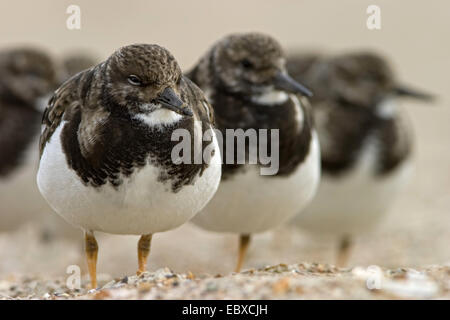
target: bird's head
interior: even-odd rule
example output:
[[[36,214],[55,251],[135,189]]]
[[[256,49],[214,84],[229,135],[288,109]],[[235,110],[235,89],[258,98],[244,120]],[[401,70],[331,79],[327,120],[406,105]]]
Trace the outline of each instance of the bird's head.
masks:
[[[258,99],[258,97],[263,96],[271,92],[303,94],[302,95],[310,96],[311,92],[302,85],[298,83],[289,76],[286,70],[284,53],[278,42],[268,35],[257,33],[248,33],[244,34],[234,34],[226,37],[217,43],[213,52],[212,62],[215,76],[220,84],[228,91],[245,95]]]
[[[55,89],[58,84],[57,77],[57,69],[53,61],[48,54],[40,50],[33,48],[19,48],[5,51],[0,54],[0,90],[2,94],[26,103],[35,106],[39,99],[45,97]]]
[[[350,54],[344,54],[331,59],[328,67],[323,69],[328,85],[323,85],[323,90],[329,90],[328,95],[332,95],[335,98],[344,100],[353,104],[373,107],[386,98],[398,96],[407,96],[418,99],[429,100],[433,98],[428,94],[400,85],[395,78],[394,74],[386,59],[378,55],[371,53],[354,53]]]
[[[113,53],[103,66],[105,89],[109,99],[116,104],[124,108],[127,108],[129,113],[133,115],[148,115],[156,111],[161,112],[168,112],[172,111],[178,114],[186,116],[192,116],[192,110],[181,98],[180,84],[182,80],[182,73],[180,67],[171,53],[159,45],[137,44],[123,47]]]

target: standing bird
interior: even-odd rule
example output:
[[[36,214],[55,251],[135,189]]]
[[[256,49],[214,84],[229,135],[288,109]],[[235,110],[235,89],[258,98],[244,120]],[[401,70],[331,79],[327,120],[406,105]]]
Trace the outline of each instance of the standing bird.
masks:
[[[223,148],[222,181],[216,194],[202,212],[195,216],[192,222],[207,230],[240,234],[239,252],[236,272],[241,269],[250,239],[251,234],[267,231],[276,227],[299,212],[312,199],[318,184],[320,173],[320,150],[308,108],[304,105],[305,99],[296,95],[311,96],[311,92],[288,75],[285,68],[285,59],[282,48],[276,40],[262,33],[232,34],[215,44],[187,75],[206,92],[215,111],[216,123],[224,138],[228,129],[243,129],[247,133],[261,130],[279,130],[279,142],[273,145],[265,145],[260,135],[259,143],[251,138],[245,140],[245,149],[229,148],[227,140]],[[261,175],[261,169],[266,167],[266,163],[258,156],[257,164],[229,162],[227,158],[236,159],[236,153],[245,153],[245,160],[252,156],[251,148],[259,156],[261,149],[272,150],[272,155],[277,154],[278,170],[269,175]],[[266,140],[271,141],[274,133]]]
[[[316,234],[332,234],[340,239],[337,263],[340,267],[347,264],[353,236],[371,229],[388,209],[405,185],[411,173],[412,135],[407,121],[398,104],[398,97],[409,97],[424,100],[430,100],[431,96],[399,85],[390,67],[384,58],[372,53],[358,52],[331,57],[324,57],[316,55],[297,55],[288,59],[288,69],[296,80],[302,81],[314,89],[315,95],[311,101],[321,148],[322,178],[316,197],[303,213],[297,216],[294,221],[299,226]]]
[[[45,218],[46,211],[50,209],[40,195],[35,183],[38,155],[38,143],[40,132],[40,124],[45,97],[51,93],[57,86],[57,68],[51,57],[45,52],[39,49],[31,48],[14,48],[0,51],[0,212],[0,230],[12,230],[29,221],[42,222]]]
[[[37,181],[41,193],[55,211],[70,223],[85,230],[86,253],[92,288],[97,287],[96,266],[98,247],[94,234],[94,230],[115,234],[130,234],[141,235],[138,245],[138,274],[146,271],[146,261],[149,254],[152,234],[176,228],[186,222],[205,206],[217,189],[221,177],[220,152],[215,135],[210,133],[209,141],[200,135],[194,135],[194,130],[207,130],[213,127],[213,113],[201,90],[181,73],[180,67],[173,56],[165,49],[157,45],[139,44],[121,47],[104,62],[73,77],[60,87],[51,99],[44,115],[40,146],[41,155]],[[192,137],[193,157],[199,152],[210,152],[210,157],[199,163],[178,163],[178,158],[172,155],[174,147],[180,144],[171,137],[175,132],[186,132]]]

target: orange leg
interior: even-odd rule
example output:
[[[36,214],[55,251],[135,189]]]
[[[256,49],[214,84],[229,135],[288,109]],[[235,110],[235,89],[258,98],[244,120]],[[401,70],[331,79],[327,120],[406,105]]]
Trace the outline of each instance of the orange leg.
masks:
[[[147,261],[150,251],[152,235],[148,234],[149,235],[142,235],[138,243],[138,268],[137,275],[139,275],[146,271]]]
[[[93,289],[97,288],[97,283],[96,270],[98,251],[98,245],[93,233],[94,232],[86,232],[85,235],[85,250],[87,258],[88,269],[90,277],[91,283],[91,289]]]
[[[239,247],[239,251],[238,260],[236,267],[235,272],[240,272],[241,269],[245,258],[246,254],[250,241],[251,238],[249,234],[244,234],[240,235]]]

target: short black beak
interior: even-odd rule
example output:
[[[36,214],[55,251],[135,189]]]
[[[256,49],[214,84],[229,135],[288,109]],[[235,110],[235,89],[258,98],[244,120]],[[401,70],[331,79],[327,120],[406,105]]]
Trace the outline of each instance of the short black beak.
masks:
[[[296,94],[298,93],[304,95],[308,97],[312,97],[313,93],[307,88],[301,84],[297,82],[287,74],[282,72],[279,72],[276,76],[274,80],[273,84],[276,89],[287,91],[287,92]]]
[[[184,102],[178,96],[174,91],[174,90],[169,87],[167,87],[155,100],[156,102],[161,104],[164,108],[171,110],[179,114],[187,116],[193,116],[193,114],[191,110],[186,106],[184,106]]]
[[[408,97],[425,101],[432,101],[434,100],[434,96],[430,94],[422,92],[421,91],[406,87],[402,86],[399,86],[394,89],[394,93],[398,96]]]

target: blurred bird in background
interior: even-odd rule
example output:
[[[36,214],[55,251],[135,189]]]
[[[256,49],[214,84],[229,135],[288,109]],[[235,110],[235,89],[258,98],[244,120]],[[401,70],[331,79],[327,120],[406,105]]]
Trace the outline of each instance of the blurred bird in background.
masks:
[[[43,217],[39,214],[48,208],[39,193],[33,180],[34,170],[37,166],[41,113],[45,107],[47,95],[56,87],[58,81],[57,66],[51,57],[44,51],[34,48],[18,48],[16,49],[6,49],[0,52],[0,204],[1,208],[0,223],[0,230],[10,230],[15,228],[26,221],[38,220]]]
[[[262,162],[260,150],[264,143],[261,136],[255,140],[245,138],[245,150],[239,150],[235,143],[231,149],[226,142],[223,149],[222,181],[216,194],[203,211],[192,220],[197,225],[209,231],[236,233],[240,235],[239,255],[235,271],[240,272],[252,234],[271,230],[290,218],[303,208],[311,199],[316,191],[320,174],[320,161],[318,139],[312,127],[311,114],[302,101],[312,94],[307,88],[293,80],[286,71],[284,53],[279,43],[268,35],[257,33],[231,35],[222,39],[211,48],[188,75],[196,83],[204,90],[210,100],[215,111],[217,125],[223,136],[227,136],[226,131],[232,129],[254,130],[255,134],[260,129],[279,129],[279,140],[274,144],[268,144],[272,139],[267,138],[265,147],[278,157],[278,169],[271,175],[262,175],[260,168],[266,167]],[[249,164],[248,158],[257,150],[258,157],[257,164]],[[245,164],[239,164],[236,160],[240,151],[245,153]],[[235,161],[229,164],[230,157]]]
[[[54,210],[72,224],[81,227],[85,232],[86,253],[92,288],[97,288],[96,270],[98,247],[94,232],[99,231],[115,234],[141,235],[138,245],[138,274],[145,272],[153,234],[173,229],[185,223],[204,207],[217,190],[221,175],[220,152],[216,136],[212,134],[208,144],[201,135],[194,134],[197,124],[205,132],[213,127],[213,111],[200,89],[181,74],[181,70],[175,58],[165,49],[157,45],[140,44],[122,47],[116,51],[105,61],[88,70],[79,73],[56,90],[44,114],[40,145],[41,155],[37,178],[39,189]],[[188,142],[192,155],[188,162],[176,163],[172,151],[179,142],[171,138],[177,129],[186,131],[194,138]],[[211,156],[198,164],[191,161],[197,154],[205,155],[209,151]]]
[[[404,86],[396,79],[395,74],[385,58],[377,54],[366,52],[354,52],[330,57],[313,54],[293,54],[288,58],[287,68],[294,78],[310,87],[315,93],[311,101],[321,148],[322,179],[316,196],[306,210],[294,219],[296,225],[315,234],[330,234],[335,236],[339,244],[338,251],[337,264],[343,266],[347,264],[353,237],[372,228],[389,208],[407,183],[412,171],[413,137],[409,123],[399,104],[401,98],[407,97],[428,102],[432,100],[432,95]]]
[[[51,214],[51,210],[40,194],[36,185],[35,180],[39,156],[38,145],[42,115],[50,95],[58,85],[72,75],[90,66],[95,60],[86,54],[71,55],[66,57],[61,64],[43,49],[31,48],[19,48],[5,49],[0,52],[0,231],[13,230],[26,223],[35,223],[41,227],[43,239],[59,234],[66,236],[73,233],[77,230],[55,215]]]

